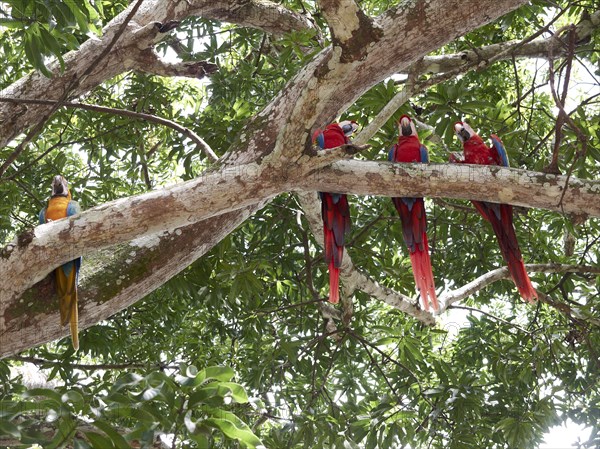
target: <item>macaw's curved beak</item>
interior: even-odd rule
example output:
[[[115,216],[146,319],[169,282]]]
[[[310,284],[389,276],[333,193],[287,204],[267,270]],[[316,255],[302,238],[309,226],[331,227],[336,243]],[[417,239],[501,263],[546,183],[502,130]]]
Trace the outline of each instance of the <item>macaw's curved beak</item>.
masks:
[[[68,194],[68,185],[66,179],[60,175],[58,175],[54,177],[52,185],[52,196],[67,196]]]
[[[410,117],[404,116],[400,118],[400,130],[402,135],[404,136],[408,136],[412,135],[412,130]]]
[[[470,139],[471,135],[470,134],[465,128],[462,123],[459,122],[454,125],[455,131],[459,139],[463,142],[465,142]]]
[[[358,128],[358,124],[354,121],[346,120],[341,122],[340,121],[339,125],[342,129],[343,133],[347,137],[353,136],[351,135],[356,132]]]

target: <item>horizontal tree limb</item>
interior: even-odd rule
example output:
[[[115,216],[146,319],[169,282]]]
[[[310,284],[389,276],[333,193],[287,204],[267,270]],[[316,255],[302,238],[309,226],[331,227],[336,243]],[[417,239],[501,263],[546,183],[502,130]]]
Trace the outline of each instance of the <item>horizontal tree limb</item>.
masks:
[[[274,182],[272,174],[263,172],[255,163],[238,167],[226,167],[209,172],[198,178],[172,187],[118,200],[96,207],[74,216],[39,226],[32,231],[21,235],[4,249],[0,258],[0,273],[11,273],[10,278],[14,275],[14,282],[0,290],[0,303],[19,295],[56,267],[79,256],[84,256],[106,248],[142,237],[168,231],[267,200],[287,189],[284,184]]]
[[[300,180],[300,184],[296,186],[299,190],[322,191],[360,195],[373,195],[393,197],[443,197],[503,203],[532,208],[539,208],[564,213],[581,214],[600,218],[600,180],[585,180],[571,177],[568,181],[568,187],[562,198],[564,187],[567,183],[567,177],[512,168],[463,164],[413,164],[350,160],[337,162]]]
[[[477,51],[467,50],[459,53],[427,56],[411,67],[410,73],[421,74],[436,74],[448,72],[473,64],[482,64],[487,67],[489,60],[495,61],[516,58],[549,58],[567,55],[567,47],[560,36],[554,35],[547,38],[540,38],[524,43],[519,40],[511,41],[480,47]],[[584,41],[600,24],[600,11],[596,11],[588,18],[575,25],[575,40],[579,42]]]
[[[205,61],[189,61],[167,62],[157,53],[152,48],[138,53],[137,55],[133,55],[137,62],[137,69],[150,74],[167,77],[172,77],[177,76],[201,79],[217,71],[218,65]]]
[[[278,194],[304,184],[322,166],[318,158],[311,158],[303,164],[295,164],[304,155],[305,143],[312,128],[328,123],[341,111],[371,86],[451,40],[523,4],[524,0],[467,1],[444,3],[449,12],[440,18],[440,1],[397,6],[385,15],[371,22],[362,44],[343,51],[330,47],[324,50],[296,76],[266,108],[246,125],[231,148],[238,149],[229,153],[221,162],[237,165],[212,171],[193,181],[162,190],[100,206],[73,217],[41,226],[21,236],[0,254],[0,274],[16,283],[0,291],[1,325],[7,323],[6,304],[14,304],[29,285],[42,278],[55,267],[83,253],[94,252],[120,242],[164,232],[169,233],[178,228],[264,201]],[[177,20],[177,15],[187,16],[196,7],[204,7],[203,13],[224,4],[231,6],[233,2],[205,1],[179,2],[174,11],[164,11],[171,2],[147,1],[114,50],[93,73],[80,82],[76,95],[86,92],[108,78],[136,66],[130,55],[150,47],[162,34],[162,25],[152,18]],[[85,42],[79,50],[65,56],[65,78],[77,77],[77,70],[104,48],[111,32],[119,23],[118,17],[106,29],[102,40]],[[40,110],[22,109],[6,114],[6,108],[0,107],[0,146],[9,141],[32,122]],[[40,97],[40,93],[61,91],[60,75],[50,81],[33,75],[9,87],[8,96]],[[101,312],[86,318],[93,322],[103,313],[115,312],[113,300],[100,304]],[[486,15],[476,14],[465,15],[464,11],[476,10],[475,6],[486,9]],[[233,3],[239,7],[260,1],[241,0]],[[134,281],[130,286],[134,297],[140,289]],[[405,40],[398,40],[397,29],[403,29]],[[11,336],[20,330],[13,327]],[[39,315],[33,312],[30,321]]]
[[[535,207],[566,213],[600,216],[600,182],[570,178],[563,203],[559,203],[567,177],[517,169],[459,164],[407,164],[353,160],[336,162],[330,167],[310,170],[311,162],[318,168],[321,158],[315,157],[301,167],[293,167],[288,171],[279,171],[253,163],[214,170],[196,179],[164,189],[104,204],[69,218],[39,226],[33,231],[20,236],[3,250],[0,259],[0,277],[14,280],[0,291],[0,302],[10,300],[41,279],[54,268],[67,261],[123,242],[164,231],[168,231],[264,201],[284,192],[292,190],[323,191],[361,195],[446,197],[505,203],[526,207]]]
[[[194,142],[198,150],[202,152],[216,163],[218,157],[207,143],[193,131],[171,120],[151,114],[109,107],[77,102],[62,102],[60,106],[68,108],[79,109],[129,117],[159,124],[174,129]],[[0,103],[29,104],[54,105],[58,103],[56,100],[45,100],[21,98],[0,97]],[[3,177],[0,177],[1,182]]]

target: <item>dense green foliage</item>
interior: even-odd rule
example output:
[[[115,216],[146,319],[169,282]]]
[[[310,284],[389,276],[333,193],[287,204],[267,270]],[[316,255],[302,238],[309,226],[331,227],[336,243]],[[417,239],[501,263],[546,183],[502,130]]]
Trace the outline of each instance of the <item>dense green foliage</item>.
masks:
[[[176,447],[257,447],[259,439],[268,448],[356,448],[391,447],[510,448],[537,447],[548,429],[569,419],[592,429],[580,447],[600,446],[600,296],[596,274],[532,274],[533,283],[550,301],[532,306],[523,303],[511,281],[496,282],[460,303],[478,311],[449,310],[432,329],[358,291],[353,295],[354,314],[348,328],[339,323],[337,335],[328,335],[313,299],[326,296],[327,277],[322,255],[292,194],[277,198],[197,262],[136,305],[81,333],[81,350],[74,355],[68,339],[26,351],[19,358],[0,360],[0,436],[51,447],[127,447],[133,439],[150,445],[156,434],[177,435]],[[171,129],[139,120],[75,109],[60,109],[0,180],[0,242],[4,245],[20,232],[35,225],[53,174],[64,173],[83,209],[198,175],[210,163],[190,141]],[[298,70],[328,43],[309,33],[293,33],[278,40],[259,31],[200,19],[189,19],[179,25],[173,40],[159,44],[158,51],[177,51],[184,60],[208,60],[220,66],[208,83],[130,73],[109,80],[85,97],[87,103],[145,112],[173,120],[202,136],[220,156],[226,152],[249,117],[260,111]],[[360,157],[383,160],[397,133],[395,122],[405,112],[434,127],[441,140],[426,140],[431,131],[421,131],[433,161],[446,162],[449,152],[461,150],[451,130],[454,122],[464,117],[485,136],[497,132],[506,144],[512,166],[542,171],[551,160],[557,111],[548,86],[548,62],[510,59],[456,76],[417,94],[371,139],[372,149]],[[124,2],[32,0],[0,2],[0,90],[35,69],[44,71],[44,57],[65,55],[124,8]],[[452,290],[504,264],[491,230],[467,201],[428,200],[429,238],[438,291]],[[355,265],[380,283],[414,297],[414,283],[397,216],[388,198],[351,198],[353,226],[348,251]],[[560,145],[559,169],[576,177],[595,180],[600,174],[600,125],[597,66],[600,43],[597,31],[590,41],[579,46],[573,64],[566,110],[589,141],[585,155],[575,132],[566,126]],[[539,210],[518,210],[514,220],[525,262],[599,266],[600,221]],[[557,5],[537,0],[498,21],[465,35],[438,52],[442,55],[532,35],[560,11]],[[403,85],[390,79],[366,92],[346,114],[365,126]],[[594,1],[557,2],[563,12],[554,29],[594,12]],[[26,360],[35,362],[51,382],[43,388],[32,387],[22,366]],[[326,38],[328,28],[310,0],[283,0],[287,8],[312,13]],[[392,0],[359,1],[363,9],[374,16],[399,2]],[[566,62],[555,60],[557,82],[564,80]],[[0,149],[2,162],[19,142]],[[37,425],[44,422],[57,432],[44,433]]]

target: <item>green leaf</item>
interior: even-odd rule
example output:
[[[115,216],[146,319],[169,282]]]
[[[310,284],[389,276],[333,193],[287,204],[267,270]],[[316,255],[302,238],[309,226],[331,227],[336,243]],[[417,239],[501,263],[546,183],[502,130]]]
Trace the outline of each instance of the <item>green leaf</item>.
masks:
[[[80,9],[76,2],[65,2],[67,6],[73,15],[79,27],[83,33],[87,33],[89,31],[88,26],[88,17],[85,16],[88,13],[87,9]]]
[[[248,402],[248,397],[243,387],[237,383],[227,382],[219,383],[219,387],[228,389],[230,393],[231,398],[238,403],[243,404]]]
[[[112,442],[113,446],[118,449],[130,449],[130,446],[122,435],[109,424],[105,421],[101,420],[96,420],[92,424],[102,431],[109,437]]]
[[[59,406],[63,403],[62,399],[62,395],[53,390],[44,388],[34,388],[28,390],[23,393],[23,398],[30,398],[45,397],[51,400],[55,404]]]
[[[4,419],[0,419],[0,434],[7,435],[11,436],[17,439],[21,438],[21,433],[18,427],[9,421]]]
[[[130,386],[134,386],[140,383],[143,379],[143,377],[135,373],[126,373],[118,378],[113,387],[113,391],[118,391],[123,388]]]
[[[247,447],[254,448],[262,444],[260,440],[249,429],[237,427],[233,422],[224,419],[210,418],[205,421],[205,423],[219,429],[223,434],[229,438],[238,440]]]
[[[90,443],[92,448],[97,449],[111,449],[115,448],[111,439],[105,436],[95,432],[83,432]]]
[[[73,440],[74,448],[75,449],[90,449],[91,447],[87,442],[81,439],[76,438]]]
[[[69,390],[61,396],[61,401],[65,403],[68,402],[72,402],[74,406],[78,408],[82,408],[84,406],[85,400],[83,396],[79,391],[73,390]]]
[[[229,367],[213,366],[200,371],[196,376],[196,386],[204,382],[204,381],[212,379],[224,382],[230,381],[235,375],[235,372]]]

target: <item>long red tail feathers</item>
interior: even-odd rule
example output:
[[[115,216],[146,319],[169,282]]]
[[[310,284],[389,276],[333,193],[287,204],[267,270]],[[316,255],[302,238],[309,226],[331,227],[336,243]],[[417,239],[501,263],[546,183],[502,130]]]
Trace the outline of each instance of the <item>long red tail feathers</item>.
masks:
[[[485,203],[473,202],[482,215],[490,222],[497,238],[502,255],[508,267],[509,272],[523,300],[533,303],[538,299],[538,294],[533,286],[525,268],[524,263],[517,239],[513,223],[513,215],[512,206],[503,204],[496,208],[491,204]],[[496,210],[501,214],[499,219]],[[482,209],[487,214],[482,213]]]
[[[425,238],[425,244],[423,250],[418,249],[414,252],[410,253],[410,257],[412,266],[413,273],[417,290],[420,293],[422,302],[425,310],[428,311],[430,302],[434,311],[439,311],[439,306],[435,290],[435,286],[433,277],[428,245]]]
[[[414,277],[417,290],[421,296],[422,302],[425,310],[429,312],[429,306],[430,302],[435,312],[439,310],[432,269],[426,232],[426,216],[423,199],[421,198],[392,198],[401,219],[402,224],[404,241],[408,248]],[[408,205],[411,200],[412,204],[410,210]]]
[[[538,299],[538,295],[531,282],[524,265],[523,260],[512,260],[508,262],[508,268],[512,278],[522,298],[529,303],[534,303]]]
[[[329,298],[329,302],[336,305],[339,301],[339,275],[340,269],[335,266],[333,260],[329,264],[329,281],[330,285]]]
[[[334,232],[328,229],[326,225],[324,227],[324,235],[325,257],[328,262],[329,272],[329,281],[330,285],[329,302],[336,304],[339,302],[339,275],[343,254],[343,246],[338,246],[336,243]]]

